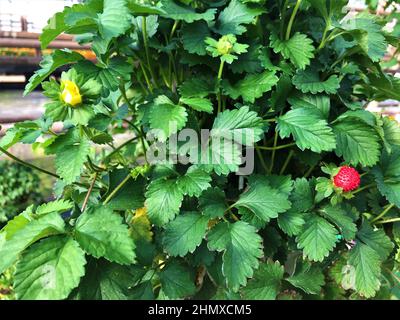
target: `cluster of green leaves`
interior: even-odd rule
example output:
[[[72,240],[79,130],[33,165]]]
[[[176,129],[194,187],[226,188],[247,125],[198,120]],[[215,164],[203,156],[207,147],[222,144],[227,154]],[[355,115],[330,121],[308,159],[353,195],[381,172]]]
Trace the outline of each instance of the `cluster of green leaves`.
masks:
[[[400,259],[400,128],[397,122],[365,110],[362,105],[371,100],[398,99],[399,80],[383,72],[381,61],[389,44],[398,47],[399,37],[383,28],[384,21],[363,12],[350,19],[344,9],[347,1],[303,0],[292,1],[258,0],[183,1],[88,0],[64,10],[51,18],[41,37],[44,48],[62,32],[73,34],[82,43],[90,43],[97,57],[96,62],[86,60],[78,54],[67,50],[58,50],[46,57],[26,88],[28,94],[41,83],[45,94],[52,99],[43,118],[29,126],[20,125],[8,132],[1,142],[3,148],[22,142],[33,143],[55,157],[57,182],[54,190],[59,200],[27,210],[10,221],[0,233],[0,273],[16,264],[14,288],[18,299],[276,299],[320,298],[331,299],[390,298],[396,292]],[[160,143],[173,140],[180,129],[213,129],[208,140],[212,142],[222,137],[256,150],[255,172],[245,178],[235,175],[242,163],[242,149],[236,144],[227,144],[219,155],[226,161],[215,164],[207,160],[220,151],[207,147],[201,159],[193,158],[188,164],[148,163],[146,152],[150,146],[144,135],[152,129],[158,129],[154,138]],[[62,87],[54,79],[44,82],[57,68],[68,64],[73,66],[63,79],[74,80],[82,96],[82,103],[72,106],[60,99]],[[360,188],[347,194],[332,185],[332,177],[343,164],[354,166],[362,175]],[[56,134],[49,129],[54,121],[64,122],[64,132]],[[132,137],[118,146],[115,135],[123,131]],[[191,144],[184,153],[192,155],[199,146]]]

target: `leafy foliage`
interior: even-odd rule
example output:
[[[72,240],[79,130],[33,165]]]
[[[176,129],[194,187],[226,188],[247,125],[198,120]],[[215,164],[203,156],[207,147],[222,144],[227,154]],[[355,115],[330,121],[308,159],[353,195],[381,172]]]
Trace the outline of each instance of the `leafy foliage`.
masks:
[[[26,95],[41,85],[49,101],[42,119],[15,124],[0,141],[0,151],[14,157],[8,149],[19,143],[29,144],[55,159],[55,173],[39,169],[57,178],[52,202],[13,209],[7,216],[8,222],[0,231],[0,270],[5,280],[15,267],[15,297],[22,299],[354,299],[399,297],[394,289],[399,273],[400,129],[398,122],[363,109],[363,103],[374,100],[399,99],[400,82],[381,68],[397,61],[381,61],[389,45],[399,48],[399,29],[384,26],[396,16],[379,17],[358,12],[353,19],[346,17],[346,0],[275,1],[271,0],[181,1],[90,0],[65,9],[51,18],[41,37],[43,49],[61,33],[73,34],[79,42],[91,45],[97,61],[87,61],[81,54],[67,50],[56,50],[46,56],[26,87]],[[346,192],[332,183],[342,166],[353,166],[361,178],[360,188]],[[1,198],[16,199],[36,188],[23,179],[18,192],[1,182]],[[60,67],[68,68],[59,81],[51,76]],[[56,133],[50,129],[55,122],[62,122],[62,132]],[[368,1],[371,9],[377,1]]]

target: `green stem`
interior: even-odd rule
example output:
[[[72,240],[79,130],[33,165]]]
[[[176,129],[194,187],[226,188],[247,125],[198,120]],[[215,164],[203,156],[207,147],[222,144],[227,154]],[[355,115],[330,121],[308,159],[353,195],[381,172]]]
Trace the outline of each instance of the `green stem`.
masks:
[[[291,149],[280,171],[280,175],[282,175],[285,171],[290,161],[294,154],[294,151],[292,150]]]
[[[116,148],[110,153],[105,157],[103,161],[108,159],[118,152],[127,145],[136,140],[140,137],[138,136],[135,137],[130,139],[125,142]]]
[[[375,183],[370,183],[372,184],[369,184],[363,187],[358,189],[351,193],[353,194],[353,195],[363,191],[371,187],[375,186]]]
[[[320,44],[317,50],[321,50],[326,45],[327,39],[327,35],[331,25],[330,24],[330,20],[329,23],[327,23],[323,33],[323,36]]]
[[[113,190],[105,200],[103,203],[105,205],[110,202],[110,201],[118,192],[131,178],[131,174],[127,175],[125,179]]]
[[[270,170],[268,168],[267,166],[260,150],[261,149],[257,149],[256,147],[256,151],[259,158],[261,164],[266,173]]]
[[[21,164],[32,169],[39,171],[45,174],[49,175],[58,179],[60,179],[60,176],[56,174],[41,168],[27,162],[26,162],[10,153],[6,150],[1,147],[0,148],[0,152],[1,152],[8,156],[8,157]]]
[[[314,166],[311,166],[307,172],[305,173],[304,178],[308,178],[314,169],[315,169],[316,165],[312,165]]]
[[[174,23],[172,28],[171,31],[169,39],[171,41],[174,34],[176,30],[179,23],[179,20],[176,20]]]
[[[290,39],[290,36],[293,24],[297,13],[301,4],[302,0],[297,0],[296,6],[295,7],[290,18],[286,33],[286,35],[285,39],[288,40]]]
[[[377,221],[387,214],[394,206],[394,204],[391,204],[389,205],[377,216],[373,219],[370,221],[373,223]]]
[[[377,222],[374,224],[384,224],[389,223],[400,222],[400,218],[392,218],[394,219],[390,219]]]
[[[154,82],[155,87],[157,87],[156,81],[152,67],[152,66],[150,63],[150,59],[148,43],[147,26],[147,21],[146,17],[142,17],[142,32],[144,45],[147,63],[152,79],[153,84]]]
[[[91,184],[90,185],[89,189],[85,197],[82,207],[81,212],[84,212],[87,206],[90,196],[92,192],[98,176],[98,172],[96,172],[93,179]]]
[[[224,62],[225,61],[221,60],[218,75],[218,85],[222,77],[224,66]],[[221,111],[221,107],[222,103],[221,102],[222,96],[221,89],[219,89],[218,92],[218,113],[222,112]]]
[[[274,147],[257,146],[255,147],[258,149],[270,151],[280,150],[282,149],[289,148],[296,145],[296,143],[292,143],[278,146],[275,144],[275,140],[278,138],[275,139],[274,137]]]
[[[262,120],[266,122],[272,122],[270,123],[275,122],[276,122],[277,119],[275,118],[270,118],[272,119],[268,119]]]
[[[273,170],[275,158],[277,145],[278,137],[278,132],[276,129],[274,137],[274,146],[272,150],[271,161],[270,167],[269,170],[269,174],[271,174]],[[265,148],[269,148],[267,147],[262,147]]]

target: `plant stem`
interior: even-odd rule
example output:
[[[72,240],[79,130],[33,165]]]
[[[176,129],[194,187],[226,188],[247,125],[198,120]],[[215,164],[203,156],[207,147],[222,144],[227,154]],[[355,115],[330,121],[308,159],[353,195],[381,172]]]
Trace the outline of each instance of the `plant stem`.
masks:
[[[273,170],[275,158],[277,145],[278,137],[278,132],[276,129],[274,137],[274,146],[272,150],[271,161],[270,167],[269,170],[269,174],[271,174]],[[268,147],[263,147],[266,148]]]
[[[296,143],[293,143],[277,146],[276,147],[275,140],[274,138],[274,147],[257,146],[255,147],[258,149],[270,151],[280,150],[282,149],[289,148],[296,145]]]
[[[224,61],[222,60],[221,60],[219,70],[217,80],[218,78],[218,85],[222,77],[224,65]],[[216,112],[220,113],[221,111],[221,103],[222,95],[221,90],[219,87],[218,94],[218,111]]]
[[[169,41],[171,41],[174,34],[176,30],[179,23],[179,20],[176,20],[174,23],[170,33]]]
[[[294,151],[292,150],[291,149],[280,171],[280,175],[282,175],[285,171],[290,161],[294,154]]]
[[[142,30],[143,40],[145,51],[147,63],[152,79],[153,84],[157,87],[156,81],[152,67],[152,66],[150,63],[150,59],[148,43],[147,26],[147,21],[146,17],[142,17]]]
[[[116,148],[104,158],[103,163],[104,161],[104,160],[108,159],[114,155],[114,154],[118,152],[127,145],[132,142],[138,139],[140,137],[138,136],[135,137],[130,139],[126,141]]]
[[[103,204],[105,205],[110,202],[110,201],[118,192],[126,183],[130,180],[131,176],[129,173],[124,180],[114,189],[104,201]]]
[[[375,224],[384,224],[389,223],[400,222],[400,218],[392,218],[394,219],[390,219],[376,222]]]
[[[373,183],[369,184],[363,187],[358,189],[351,193],[353,194],[353,195],[363,191],[371,187],[376,186],[374,185],[376,184]]]
[[[90,185],[89,189],[85,197],[82,207],[81,212],[84,212],[87,206],[90,196],[92,192],[98,176],[98,172],[96,172],[93,179],[91,184]]]
[[[268,168],[267,166],[260,150],[261,149],[256,148],[256,151],[259,158],[261,164],[266,173],[270,170]]]
[[[60,176],[54,173],[53,173],[29,163],[22,160],[10,153],[6,150],[1,147],[0,148],[0,152],[1,152],[8,156],[8,157],[21,164],[32,169],[39,171],[45,174],[49,175],[58,179],[60,179]]]
[[[269,122],[276,122],[276,118],[273,118],[269,119],[265,119],[262,121]]]
[[[373,219],[370,221],[373,223],[377,221],[387,214],[394,206],[394,204],[391,204],[389,205],[377,216]]]
[[[300,5],[302,1],[303,0],[297,0],[296,6],[295,7],[290,18],[286,33],[286,35],[285,39],[288,40],[290,39],[290,36],[291,32],[295,17],[299,9]]]
[[[317,165],[313,165],[313,167],[312,165],[306,173],[305,172],[304,178],[308,178],[309,176],[315,168],[316,166]]]
[[[326,45],[327,39],[327,35],[331,25],[330,24],[330,20],[326,25],[325,29],[324,30],[322,39],[320,44],[317,50],[321,50]]]

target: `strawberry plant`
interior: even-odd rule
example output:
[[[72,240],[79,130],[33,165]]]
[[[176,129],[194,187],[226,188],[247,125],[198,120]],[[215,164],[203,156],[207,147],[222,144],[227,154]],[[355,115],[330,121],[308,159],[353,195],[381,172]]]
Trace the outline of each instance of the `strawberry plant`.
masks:
[[[89,0],[63,10],[51,18],[41,37],[43,49],[62,32],[75,35],[79,42],[91,45],[98,61],[93,62],[70,50],[57,50],[46,56],[26,87],[26,95],[41,85],[49,101],[42,119],[21,124],[9,130],[0,143],[3,152],[16,143],[31,143],[55,158],[56,173],[37,167],[41,171],[56,177],[55,201],[29,208],[9,222],[0,233],[0,273],[15,266],[13,289],[17,299],[345,299],[391,298],[398,291],[400,254],[400,128],[397,122],[366,110],[365,105],[372,100],[399,99],[400,81],[382,70],[381,62],[389,45],[398,47],[399,37],[385,27],[386,21],[365,12],[348,14],[347,1],[296,0],[146,1],[122,0]],[[49,77],[58,67],[72,65],[59,79]],[[53,122],[63,122],[64,130],[59,134],[51,130]]]

